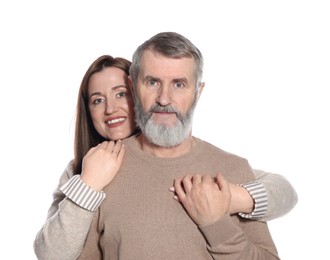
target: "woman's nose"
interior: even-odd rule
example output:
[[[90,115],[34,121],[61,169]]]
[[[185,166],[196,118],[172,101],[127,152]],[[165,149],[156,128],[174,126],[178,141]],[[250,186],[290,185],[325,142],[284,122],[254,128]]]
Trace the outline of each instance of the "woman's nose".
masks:
[[[113,102],[107,102],[106,107],[105,113],[108,114],[112,114],[118,111],[118,106]]]

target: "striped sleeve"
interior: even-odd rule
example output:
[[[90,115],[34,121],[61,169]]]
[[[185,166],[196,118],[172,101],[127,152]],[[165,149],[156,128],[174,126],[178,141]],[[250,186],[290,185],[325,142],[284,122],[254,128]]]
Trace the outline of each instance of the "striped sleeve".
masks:
[[[251,219],[259,219],[265,216],[267,212],[268,204],[268,200],[266,190],[263,184],[259,182],[255,181],[253,181],[246,184],[241,184],[240,186],[244,187],[249,193],[254,201],[254,210],[250,213],[249,214],[239,213],[240,216],[244,218]]]
[[[81,175],[74,175],[71,179],[62,186],[60,188],[61,191],[70,199],[74,202],[81,207],[86,209],[90,211],[95,211],[100,205],[104,199],[105,199],[106,195],[103,191],[99,192],[95,191],[83,182],[80,176]]]

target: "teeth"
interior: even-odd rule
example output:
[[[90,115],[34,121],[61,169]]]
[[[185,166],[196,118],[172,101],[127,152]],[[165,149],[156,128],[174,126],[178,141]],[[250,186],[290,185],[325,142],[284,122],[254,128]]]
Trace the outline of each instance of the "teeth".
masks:
[[[121,122],[125,120],[125,118],[117,118],[119,119],[110,120],[106,122],[106,123],[110,125],[111,124],[118,123],[116,122]]]

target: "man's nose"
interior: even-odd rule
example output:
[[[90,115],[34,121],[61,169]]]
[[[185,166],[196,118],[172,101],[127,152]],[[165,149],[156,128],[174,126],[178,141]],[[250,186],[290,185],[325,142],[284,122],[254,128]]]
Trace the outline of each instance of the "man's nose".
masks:
[[[169,105],[171,101],[171,91],[169,87],[163,86],[161,87],[160,87],[158,91],[157,102],[158,103],[163,106]]]

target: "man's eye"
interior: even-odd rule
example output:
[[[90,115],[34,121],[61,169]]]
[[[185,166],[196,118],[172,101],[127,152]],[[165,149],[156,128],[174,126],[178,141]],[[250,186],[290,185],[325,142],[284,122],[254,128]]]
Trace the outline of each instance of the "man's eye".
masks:
[[[176,88],[183,88],[184,86],[185,85],[181,82],[176,82],[175,85]]]
[[[155,80],[149,80],[148,83],[148,85],[152,86],[156,86],[157,85],[157,81]]]

